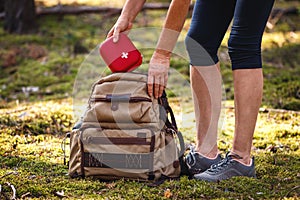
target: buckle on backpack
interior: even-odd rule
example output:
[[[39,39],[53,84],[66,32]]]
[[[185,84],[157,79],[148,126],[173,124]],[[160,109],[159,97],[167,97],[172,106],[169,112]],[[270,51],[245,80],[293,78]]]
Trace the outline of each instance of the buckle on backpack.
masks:
[[[114,111],[118,110],[119,106],[119,102],[115,101],[112,101],[111,104],[111,110]]]

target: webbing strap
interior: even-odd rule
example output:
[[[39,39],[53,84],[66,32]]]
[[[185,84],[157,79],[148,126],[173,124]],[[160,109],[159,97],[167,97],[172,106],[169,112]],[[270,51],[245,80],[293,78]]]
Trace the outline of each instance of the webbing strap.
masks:
[[[84,152],[84,161],[83,163],[84,167],[108,168],[123,169],[147,169],[151,170],[152,168],[153,163],[151,159],[150,158],[153,153],[143,154],[124,154],[102,153],[98,153]]]
[[[177,132],[177,126],[173,111],[172,110],[168,102],[167,96],[165,91],[163,91],[163,93],[161,97],[159,99],[159,104],[162,105],[165,110],[167,115],[170,114],[171,122],[168,118],[167,116],[166,121],[166,123],[165,121],[167,127],[170,128],[172,128],[176,130]]]
[[[179,131],[178,130],[175,118],[173,111],[168,102],[167,96],[164,90],[163,93],[159,100],[160,105],[162,105],[166,111],[166,115],[167,114],[165,125],[166,123],[167,128],[174,130],[179,140],[179,141],[180,148],[179,157],[183,156],[183,155],[185,151],[185,146],[184,139],[181,132]],[[170,115],[171,121],[169,120],[168,115],[169,113]]]

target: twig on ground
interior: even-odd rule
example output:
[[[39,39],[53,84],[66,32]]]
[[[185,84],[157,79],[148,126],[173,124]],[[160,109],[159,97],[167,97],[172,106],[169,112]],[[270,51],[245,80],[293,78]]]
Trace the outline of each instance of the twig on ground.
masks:
[[[14,186],[15,185],[10,184],[12,183],[6,182],[6,183],[10,188],[11,186],[12,192],[13,193],[11,199],[14,200],[16,199],[16,190]]]
[[[26,107],[24,108],[16,109],[11,111],[1,112],[0,115],[7,115],[20,112],[25,111],[26,111],[30,108]]]
[[[0,179],[1,179],[12,174],[17,175],[18,175],[18,172],[14,171],[10,172],[9,172],[0,177]]]
[[[4,196],[4,199],[9,199],[9,197],[5,194],[7,193],[2,193],[2,186],[0,183],[0,198],[2,199]]]
[[[291,192],[295,190],[300,188],[300,185],[293,187],[292,189],[288,191],[286,195],[285,194],[284,198],[288,197]]]
[[[22,199],[30,195],[32,193],[28,192],[24,194],[21,196],[21,200]]]

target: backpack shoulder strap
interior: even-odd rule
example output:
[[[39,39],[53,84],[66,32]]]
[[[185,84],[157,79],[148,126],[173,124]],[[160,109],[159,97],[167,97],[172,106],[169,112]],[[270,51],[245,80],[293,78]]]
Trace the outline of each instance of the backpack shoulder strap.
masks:
[[[168,128],[172,128],[176,130],[176,131],[178,130],[176,121],[174,115],[173,111],[168,102],[167,96],[165,91],[164,90],[162,95],[158,100],[159,104],[162,105],[165,110],[168,117],[168,114],[170,114],[171,122],[166,116],[166,125]]]
[[[185,146],[184,139],[182,134],[178,129],[175,117],[173,111],[168,102],[167,96],[165,91],[164,90],[162,95],[158,100],[159,104],[163,106],[166,112],[166,116],[167,115],[165,123],[166,127],[174,131],[178,138],[180,144],[180,148],[179,157],[182,157],[185,151]],[[168,115],[169,113],[171,120],[171,121],[169,120]]]

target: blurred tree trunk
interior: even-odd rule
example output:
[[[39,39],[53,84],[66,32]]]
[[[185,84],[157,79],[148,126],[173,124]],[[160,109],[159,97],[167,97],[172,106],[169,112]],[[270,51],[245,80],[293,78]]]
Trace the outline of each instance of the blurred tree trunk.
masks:
[[[4,12],[4,4],[5,0],[0,0],[0,13],[3,12]]]
[[[18,33],[20,34],[25,33],[29,33],[33,32],[37,29],[36,24],[35,17],[36,19],[35,9],[35,5],[34,0],[4,0],[5,19],[4,28],[7,31],[11,33]]]

